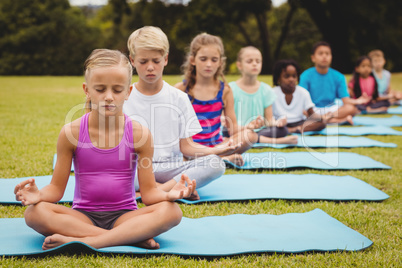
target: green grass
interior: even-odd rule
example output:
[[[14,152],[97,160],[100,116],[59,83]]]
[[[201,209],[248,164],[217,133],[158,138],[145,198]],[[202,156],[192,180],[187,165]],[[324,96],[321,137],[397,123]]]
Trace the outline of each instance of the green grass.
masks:
[[[99,255],[57,256],[42,258],[0,258],[0,267],[70,267],[74,266],[119,267],[137,266],[152,267],[156,266],[173,267],[210,267],[232,266],[236,267],[273,266],[294,267],[307,266],[324,267],[328,266],[385,267],[401,267],[401,206],[402,137],[392,136],[367,136],[370,138],[385,142],[392,142],[398,144],[398,148],[369,148],[339,149],[339,151],[355,152],[364,155],[391,166],[392,170],[366,171],[333,171],[299,170],[288,172],[294,174],[314,173],[336,175],[350,175],[360,179],[387,193],[391,197],[383,202],[300,202],[279,200],[253,201],[243,203],[223,202],[211,204],[191,205],[180,205],[186,217],[195,218],[216,215],[227,215],[236,213],[257,214],[261,213],[280,214],[295,212],[305,212],[320,208],[333,217],[372,240],[375,244],[370,248],[360,252],[344,253],[314,253],[290,255],[273,254],[247,255],[215,259],[211,260],[170,256],[153,257],[113,256]],[[47,175],[52,174],[52,163],[53,155],[56,151],[56,144],[59,131],[64,124],[81,115],[84,96],[81,85],[83,81],[83,77],[0,77],[0,142],[1,146],[0,157],[0,177],[6,178]],[[0,217],[4,218],[23,217],[24,207],[18,206],[0,206]],[[402,74],[393,74],[392,83],[394,89],[402,89]],[[181,76],[166,76],[165,80],[169,83],[174,84],[181,80]],[[271,76],[262,76],[260,79],[272,85]],[[303,151],[306,149],[283,149],[274,151]],[[228,81],[234,81],[238,76],[227,76]],[[283,171],[266,171],[265,173],[283,173]],[[225,172],[229,174],[238,172],[230,169]],[[248,170],[241,173],[254,173]],[[402,131],[401,127],[395,129]],[[252,150],[256,152],[265,150]]]

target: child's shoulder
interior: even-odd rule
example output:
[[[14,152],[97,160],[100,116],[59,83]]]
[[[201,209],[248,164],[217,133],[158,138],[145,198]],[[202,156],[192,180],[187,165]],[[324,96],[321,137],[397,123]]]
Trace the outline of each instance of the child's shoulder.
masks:
[[[186,86],[184,81],[182,81],[177,83],[173,86],[176,88],[184,92],[186,90]]]

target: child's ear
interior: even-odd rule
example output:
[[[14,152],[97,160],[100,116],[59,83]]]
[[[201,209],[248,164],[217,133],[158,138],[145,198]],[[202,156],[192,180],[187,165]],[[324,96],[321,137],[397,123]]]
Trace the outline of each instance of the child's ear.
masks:
[[[133,87],[133,85],[130,85],[128,92],[128,94],[126,96],[125,100],[129,100],[128,99],[132,91]]]
[[[164,56],[165,60],[164,66],[166,66],[168,63],[168,55],[170,54],[166,54],[165,58]]]
[[[135,68],[134,60],[131,56],[130,54],[129,58],[131,65]]]
[[[83,89],[85,94],[88,99],[89,97],[88,87],[86,82],[84,82],[83,85]]]
[[[236,66],[239,71],[241,71],[242,70],[241,65],[242,64],[238,61],[236,61]]]
[[[195,60],[193,56],[190,56],[189,59],[190,64],[194,66],[195,64]]]

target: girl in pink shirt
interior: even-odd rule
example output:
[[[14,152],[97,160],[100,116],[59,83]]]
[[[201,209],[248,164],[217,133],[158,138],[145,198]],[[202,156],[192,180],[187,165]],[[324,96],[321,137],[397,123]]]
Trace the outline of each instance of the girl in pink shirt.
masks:
[[[348,84],[350,96],[356,99],[362,96],[366,96],[372,99],[370,101],[364,104],[356,105],[357,108],[363,113],[385,113],[390,105],[389,101],[385,99],[379,97],[378,90],[378,86],[375,78],[372,72],[372,67],[370,59],[368,56],[360,56],[356,63],[354,72],[353,77]]]
[[[151,163],[153,154],[152,138],[149,130],[123,114],[123,104],[131,92],[132,67],[127,57],[117,50],[97,49],[93,51],[85,63],[85,82],[83,88],[87,98],[87,113],[82,117],[64,126],[60,133],[57,145],[57,162],[50,184],[39,190],[33,178],[21,182],[15,188],[16,199],[26,206],[25,215],[26,224],[46,237],[42,247],[45,250],[57,247],[66,243],[77,241],[85,243],[95,248],[99,248],[124,245],[134,245],[156,250],[160,245],[152,238],[179,224],[182,214],[179,206],[172,201],[192,195],[196,187],[195,181],[191,181],[186,175],[182,175],[181,180],[168,192],[160,190],[156,185]],[[72,161],[74,161],[76,182],[73,204],[72,208],[57,204],[63,196],[69,178]],[[134,179],[137,170],[142,200],[146,207],[138,208],[135,200]]]

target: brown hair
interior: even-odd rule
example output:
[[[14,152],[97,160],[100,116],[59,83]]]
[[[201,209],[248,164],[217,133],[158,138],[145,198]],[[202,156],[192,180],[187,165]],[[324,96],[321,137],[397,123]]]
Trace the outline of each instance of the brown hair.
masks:
[[[188,94],[192,97],[191,91],[196,83],[196,71],[195,67],[190,62],[190,58],[195,57],[198,52],[203,46],[212,45],[216,45],[220,53],[220,59],[222,63],[214,75],[214,79],[218,79],[219,76],[224,82],[226,82],[224,76],[223,72],[225,68],[226,60],[224,53],[224,47],[221,38],[217,36],[212,35],[205,33],[203,33],[196,36],[192,41],[190,45],[189,51],[187,55],[185,63],[182,66],[182,68],[184,75],[185,84],[188,89]]]

